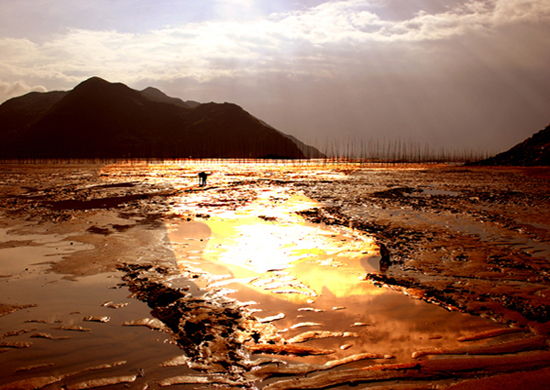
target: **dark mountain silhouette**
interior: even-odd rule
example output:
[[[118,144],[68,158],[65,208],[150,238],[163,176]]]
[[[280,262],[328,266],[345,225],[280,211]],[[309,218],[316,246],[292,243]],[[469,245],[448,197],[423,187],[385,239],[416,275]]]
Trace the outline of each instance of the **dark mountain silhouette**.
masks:
[[[23,129],[27,128],[40,117],[46,113],[51,107],[67,94],[67,92],[54,91],[45,93],[33,92],[23,96],[10,99],[0,106],[0,136],[14,136]]]
[[[265,157],[288,158],[306,158],[303,144],[265,124],[236,105],[228,103],[220,104],[214,103],[200,104],[170,97],[155,88],[148,88],[140,92],[119,83],[110,83],[100,78],[94,77],[83,82],[69,92],[31,93],[8,101],[0,106],[0,157],[9,158],[180,158],[184,157],[205,158],[260,158]],[[309,157],[321,157],[321,153],[314,149],[308,149]]]
[[[478,162],[472,165],[497,166],[550,166],[550,125],[544,129],[535,134],[531,137],[513,147],[509,150],[501,153],[495,156]]]
[[[159,102],[164,102],[174,104],[181,107],[189,108],[193,108],[181,99],[177,98],[170,97],[161,91],[153,87],[149,87],[141,91],[142,94],[151,100]]]
[[[282,133],[275,129],[264,121],[259,120],[263,125],[272,129],[279,132],[280,134],[294,142],[302,152],[307,158],[321,158],[326,156],[321,154],[318,149],[312,146],[306,144],[297,139],[296,137]]]
[[[187,101],[183,102],[191,108],[194,108],[201,104],[201,103],[191,100],[185,100]]]

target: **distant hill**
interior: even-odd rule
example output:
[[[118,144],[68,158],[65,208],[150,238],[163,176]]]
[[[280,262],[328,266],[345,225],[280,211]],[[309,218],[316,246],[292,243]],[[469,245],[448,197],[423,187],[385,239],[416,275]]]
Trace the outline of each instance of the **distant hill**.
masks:
[[[302,142],[295,137],[290,135],[284,134],[285,133],[280,132],[283,136],[289,139],[297,145],[298,147],[304,154],[307,158],[315,158],[326,157],[318,151],[315,147],[308,145]],[[259,120],[262,124],[277,131],[278,131],[263,121]]]
[[[149,87],[141,91],[142,94],[151,100],[159,102],[164,102],[174,104],[178,106],[187,108],[191,108],[191,106],[185,103],[182,99],[170,97],[165,94],[161,91],[153,87]]]
[[[36,92],[32,92],[20,97],[13,98],[0,105],[0,136],[9,137],[16,136],[20,130],[28,127],[38,118],[45,114],[51,107],[65,96],[67,92],[54,91],[45,93]]]
[[[550,125],[544,129],[535,134],[531,137],[513,147],[509,150],[487,159],[475,163],[472,165],[497,166],[550,166]]]
[[[200,103],[169,97],[159,90],[151,87],[141,91],[134,90],[121,83],[110,83],[96,76],[83,82],[70,91],[60,91],[43,93],[33,92],[23,96],[11,99],[0,105],[0,157],[7,158],[257,158],[290,158],[323,157],[317,149],[305,145],[293,137],[286,135],[257,119],[235,104]]]

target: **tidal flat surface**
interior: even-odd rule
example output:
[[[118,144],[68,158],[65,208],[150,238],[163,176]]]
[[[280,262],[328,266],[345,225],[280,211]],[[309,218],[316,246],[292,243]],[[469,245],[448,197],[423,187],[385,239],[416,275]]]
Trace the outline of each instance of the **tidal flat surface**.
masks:
[[[198,162],[91,164],[4,164],[0,170],[0,389],[22,388],[69,389],[96,388],[232,388],[301,389],[364,387],[409,389],[426,388],[510,388],[517,385],[544,389],[550,378],[549,325],[550,195],[549,170],[404,165],[390,166],[286,163],[244,164],[234,162],[206,161]],[[198,186],[198,172],[209,172],[207,186]]]

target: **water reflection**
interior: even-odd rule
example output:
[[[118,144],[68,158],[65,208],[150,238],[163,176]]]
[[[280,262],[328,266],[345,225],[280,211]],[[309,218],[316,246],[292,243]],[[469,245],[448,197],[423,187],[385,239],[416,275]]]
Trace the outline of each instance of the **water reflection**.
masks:
[[[10,229],[1,228],[0,234],[0,305],[22,305],[26,308],[5,315],[1,314],[0,340],[4,342],[15,341],[29,343],[30,347],[21,349],[0,348],[0,388],[31,388],[30,383],[24,386],[4,384],[35,377],[71,373],[78,373],[72,380],[94,378],[105,374],[88,368],[117,362],[110,370],[112,376],[138,372],[141,368],[151,375],[161,370],[160,364],[169,357],[179,354],[178,347],[169,343],[169,335],[152,332],[147,328],[122,326],[123,322],[151,316],[149,307],[141,302],[128,298],[128,290],[115,288],[121,276],[120,272],[100,274],[79,278],[77,282],[48,271],[52,262],[60,262],[65,257],[93,248],[78,241],[69,241],[65,235],[45,234],[16,234]],[[114,309],[101,304],[107,302],[126,303],[122,309]],[[105,323],[85,320],[87,316],[104,317],[109,319]],[[80,327],[83,331],[69,331],[66,327]],[[11,332],[15,336],[7,337]]]
[[[385,288],[379,288],[363,280],[366,272],[381,272],[379,250],[372,238],[346,228],[325,227],[305,222],[294,212],[320,206],[306,197],[259,183],[248,185],[234,184],[258,174],[258,166],[250,164],[247,172],[220,173],[208,183],[214,187],[197,188],[195,172],[184,177],[181,166],[170,168],[159,166],[115,167],[105,172],[106,178],[115,182],[97,187],[110,192],[101,195],[101,199],[110,197],[131,202],[124,205],[124,220],[106,205],[105,212],[89,213],[79,209],[71,214],[76,217],[68,229],[73,232],[78,229],[80,244],[71,245],[61,236],[20,237],[36,246],[15,245],[20,249],[17,257],[7,244],[15,239],[0,231],[0,241],[6,245],[0,252],[0,275],[13,275],[2,279],[2,295],[7,303],[20,303],[24,297],[39,306],[2,317],[3,332],[21,329],[27,319],[46,319],[48,323],[36,325],[38,330],[61,334],[61,330],[51,329],[54,321],[81,324],[85,315],[110,315],[111,322],[84,324],[93,329],[93,338],[90,333],[74,334],[70,340],[36,340],[37,348],[5,352],[3,360],[11,362],[0,369],[4,382],[20,366],[50,361],[44,353],[60,354],[51,360],[65,372],[75,365],[82,367],[124,359],[129,361],[118,373],[144,368],[150,378],[154,378],[161,362],[180,353],[176,346],[159,342],[159,336],[146,329],[121,328],[122,321],[150,316],[149,308],[137,301],[118,311],[100,305],[104,301],[127,302],[126,289],[106,289],[117,282],[103,274],[93,285],[87,286],[88,278],[82,278],[76,283],[61,279],[62,275],[46,274],[40,262],[58,263],[70,252],[82,253],[87,241],[97,249],[81,256],[81,264],[93,264],[102,257],[110,261],[128,259],[146,264],[159,260],[176,261],[182,274],[167,281],[193,295],[202,294],[200,288],[219,291],[241,302],[247,302],[258,318],[276,316],[280,318],[274,325],[286,340],[308,330],[324,330],[357,333],[355,337],[336,337],[308,341],[303,344],[335,350],[330,356],[295,358],[310,362],[322,362],[364,352],[395,355],[399,361],[410,360],[413,351],[430,347],[455,347],[458,336],[495,327],[486,321],[457,313],[451,313]],[[148,218],[163,208],[151,197],[161,189],[175,190],[183,194],[169,198],[171,206],[161,221]],[[263,177],[281,177],[278,168],[262,171]],[[322,174],[318,171],[309,173],[298,167],[295,175]],[[164,239],[165,226],[171,250],[166,251]],[[192,219],[192,214],[199,211],[210,216]],[[137,184],[132,186],[116,184],[117,180],[127,183],[135,179]],[[125,197],[129,188],[139,201]],[[55,345],[66,344],[66,349],[55,350]],[[98,228],[85,232],[91,222]],[[144,362],[144,355],[156,357]],[[13,355],[21,356],[21,361],[15,362]],[[28,334],[18,337],[28,341]]]
[[[305,331],[318,330],[357,333],[356,337],[348,338],[338,337],[309,341],[304,344],[335,350],[331,355],[291,359],[320,363],[333,359],[364,352],[395,355],[399,361],[410,361],[412,351],[424,348],[459,345],[457,340],[462,334],[495,327],[487,321],[459,313],[450,313],[439,307],[406,297],[402,293],[378,287],[364,280],[365,272],[382,272],[384,267],[379,248],[372,238],[347,228],[310,224],[294,212],[317,207],[316,203],[300,195],[292,195],[280,190],[267,190],[260,193],[256,201],[238,210],[212,213],[209,218],[199,221],[183,221],[168,227],[168,236],[180,268],[184,274],[190,269],[202,275],[199,285],[207,289],[217,289],[242,302],[256,302],[252,307],[258,318],[278,317],[275,325],[287,340]]]
[[[196,260],[201,259],[200,266],[205,272],[213,272],[213,267],[220,269],[232,279],[248,279],[250,285],[258,291],[296,302],[310,302],[321,294],[324,288],[339,297],[357,294],[379,293],[379,289],[368,289],[366,283],[358,279],[366,270],[377,271],[377,249],[373,239],[344,228],[338,231],[306,222],[294,212],[319,206],[315,202],[303,196],[286,194],[280,190],[261,191],[256,201],[244,208],[233,212],[226,211],[218,215],[213,215],[203,222],[185,221],[169,229],[168,236],[173,246],[181,269],[187,270],[189,265],[197,266]]]

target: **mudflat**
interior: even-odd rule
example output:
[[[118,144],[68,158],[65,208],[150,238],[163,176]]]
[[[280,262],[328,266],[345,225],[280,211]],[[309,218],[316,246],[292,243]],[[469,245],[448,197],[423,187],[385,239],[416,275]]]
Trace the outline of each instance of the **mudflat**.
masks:
[[[315,389],[355,385],[405,389],[430,388],[544,388],[550,378],[549,326],[550,316],[550,169],[541,168],[491,168],[413,165],[373,165],[290,162],[244,163],[225,161],[145,162],[106,163],[2,164],[0,170],[0,389],[25,388],[220,388]],[[198,172],[208,172],[206,185],[198,186]]]

